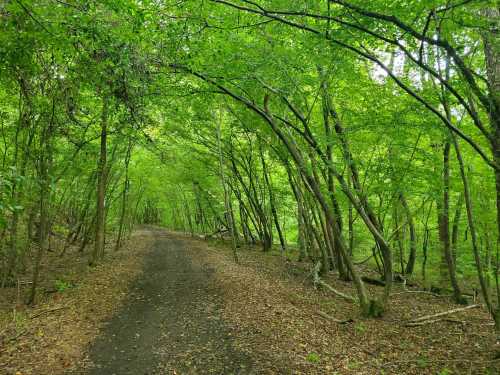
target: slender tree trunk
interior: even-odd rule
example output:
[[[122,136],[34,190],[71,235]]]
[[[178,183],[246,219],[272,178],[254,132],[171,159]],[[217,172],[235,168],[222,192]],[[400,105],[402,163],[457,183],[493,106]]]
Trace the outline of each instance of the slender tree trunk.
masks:
[[[334,174],[334,165],[327,162],[327,166],[339,181],[343,190],[351,202],[356,204],[356,208],[373,236],[378,248],[380,249],[383,260],[385,288],[382,304],[385,305],[389,297],[393,281],[393,258],[392,250],[389,244],[383,236],[383,227],[377,218],[363,190],[359,177],[359,172],[351,151],[349,143],[339,116],[330,100],[328,107],[330,112],[330,116],[333,118],[335,131],[341,143],[344,160],[350,171],[355,194],[358,199],[358,203],[356,200],[342,176],[338,172]]]
[[[245,244],[249,244],[251,242],[250,239],[251,237],[249,233],[250,231],[248,225],[248,218],[247,218],[243,204],[239,199],[238,201],[238,206],[240,221],[241,228],[243,236],[244,242]]]
[[[93,252],[90,259],[90,265],[94,265],[104,256],[105,234],[105,195],[107,179],[107,137],[108,115],[108,105],[109,107],[108,98],[103,98],[103,104],[101,120],[100,152],[100,156],[98,165],[97,184],[96,224],[95,231],[95,242]]]
[[[237,167],[233,153],[231,151],[231,161],[233,173],[239,182],[248,201],[250,210],[247,211],[252,222],[258,234],[261,241],[263,252],[268,251],[271,247],[272,243],[272,239],[269,233],[269,226],[266,214],[259,199],[255,186],[252,179],[253,177],[250,170],[245,170],[249,178],[249,182],[247,185]]]
[[[349,245],[349,251],[351,256],[353,255],[354,249],[354,242],[355,238],[354,231],[354,222],[353,207],[352,203],[348,200],[348,223]],[[351,188],[351,179],[349,175],[348,178],[348,187]]]
[[[394,234],[396,245],[398,249],[398,253],[400,265],[401,274],[405,275],[405,266],[404,241],[403,234],[404,229],[404,225],[400,225],[399,201],[395,201],[393,210],[394,214],[394,226],[395,234]]]
[[[18,230],[20,215],[20,210],[22,195],[20,178],[24,177],[28,160],[28,150],[34,136],[26,134],[26,129],[29,125],[28,113],[25,113],[24,107],[25,101],[29,111],[30,103],[26,96],[28,93],[24,80],[21,80],[20,85],[19,105],[18,109],[19,113],[15,134],[13,164],[15,167],[11,190],[14,207],[12,214],[10,226],[10,244],[7,265],[4,270],[4,274],[2,280],[2,288],[9,277],[15,276],[19,252],[18,244],[19,240],[19,230]],[[19,164],[19,154],[22,149],[21,160]],[[6,147],[5,152],[8,152]]]
[[[221,124],[223,120],[222,115],[222,110],[220,110],[219,117],[219,121],[217,121],[217,139],[219,158],[219,170],[221,182],[222,187],[223,187],[226,216],[228,225],[231,235],[231,241],[234,259],[237,264],[238,260],[237,247],[238,246],[235,233],[235,229],[233,213],[232,209],[230,205],[230,197],[228,189],[225,180],[224,163],[222,149],[221,128]]]
[[[500,247],[500,35],[499,31],[500,27],[500,8],[491,6],[486,8],[482,12],[489,24],[483,33],[484,52],[486,64],[489,87],[489,97],[491,104],[489,110],[490,123],[492,128],[491,133],[492,137],[491,144],[494,160],[497,166],[495,171],[497,222],[497,240],[496,242],[497,254]],[[495,321],[495,329],[497,336],[497,344],[500,344],[500,295],[497,295],[497,306],[493,307],[490,301],[490,310]],[[497,268],[495,278],[498,279],[498,270]]]
[[[452,134],[452,139],[454,146],[457,159],[459,163],[460,172],[464,191],[464,197],[466,209],[468,223],[472,245],[473,253],[478,276],[479,281],[481,288],[482,294],[489,311],[492,313],[493,317],[495,317],[495,310],[492,303],[490,294],[485,277],[479,248],[477,239],[477,235],[473,211],[472,200],[468,181],[465,170],[465,167],[460,148],[456,137]]]
[[[422,249],[423,256],[422,265],[422,278],[425,286],[426,282],[426,270],[428,255],[428,246],[430,234],[429,227],[429,220],[431,215],[433,203],[433,201],[431,201],[428,212],[425,219],[424,226],[424,235]]]
[[[304,210],[302,196],[300,191],[293,178],[290,166],[288,162],[284,162],[288,177],[288,180],[296,201],[297,207],[297,215],[298,245],[299,255],[297,261],[302,262],[308,255],[306,232],[304,218]]]
[[[410,251],[408,260],[405,271],[405,275],[411,276],[413,273],[416,261],[417,245],[416,233],[414,219],[408,204],[403,194],[401,192],[400,198],[401,203],[406,215],[408,224],[409,232],[410,247]]]
[[[457,258],[458,237],[459,233],[460,222],[462,213],[462,209],[464,200],[463,194],[461,194],[458,201],[456,205],[454,218],[453,219],[452,231],[451,242],[452,253],[455,264],[456,264]]]
[[[333,155],[332,142],[333,138],[332,127],[330,123],[331,101],[329,90],[328,78],[322,68],[319,68],[320,76],[322,77],[321,82],[323,119],[326,141],[326,157],[329,164],[333,163]],[[335,193],[334,180],[334,176],[330,168],[326,168],[328,190],[333,209],[335,221],[336,220],[341,231],[343,230],[342,216],[339,203]],[[340,278],[344,280],[348,280],[349,276],[345,271],[339,251],[337,249],[339,245],[336,238],[331,234],[331,228],[328,229],[330,239],[332,244],[332,251],[334,255]],[[349,254],[352,255],[353,249],[353,239],[352,222],[349,222]],[[349,206],[350,210],[350,219],[352,219],[352,206]]]
[[[131,139],[129,139],[127,151],[125,158],[125,171],[124,184],[122,192],[122,199],[121,206],[120,219],[118,233],[115,247],[115,251],[121,247],[122,238],[123,234],[127,208],[128,192],[130,183],[129,178],[129,166],[131,155],[133,145]]]
[[[450,178],[449,158],[451,144],[446,140],[443,151],[443,177],[442,198],[442,202],[437,205],[438,213],[439,238],[442,246],[442,254],[448,274],[444,273],[444,277],[448,276],[452,287],[455,302],[461,304],[466,303],[461,293],[456,274],[455,265],[451,249],[449,225],[449,200]]]
[[[43,255],[48,249],[49,212],[51,195],[50,186],[50,172],[52,161],[52,138],[55,116],[55,98],[52,98],[52,113],[50,121],[43,129],[40,139],[40,147],[39,168],[38,168],[40,192],[39,200],[40,222],[40,226],[37,253],[36,251],[31,290],[28,299],[27,304],[31,305],[35,303],[40,271],[40,267]]]
[[[10,276],[14,276],[18,249],[18,232],[19,212],[20,211],[14,208],[12,215],[10,226],[10,243],[7,263],[4,270],[1,286],[4,288]],[[23,126],[23,99],[22,91],[20,91],[19,100],[19,117],[16,128],[14,139],[14,150],[13,165],[15,166],[13,179],[11,189],[12,197],[12,201],[16,206],[19,204],[20,192],[19,193],[20,188],[18,182],[18,170],[17,170],[19,155],[19,138],[20,138]]]
[[[386,297],[382,302],[382,306],[376,301],[370,300],[364,284],[355,268],[353,263],[344,244],[344,240],[338,226],[333,218],[332,214],[320,189],[315,182],[314,178],[310,174],[302,156],[294,141],[285,134],[275,123],[267,107],[268,98],[265,99],[265,111],[264,118],[270,126],[273,131],[281,140],[289,152],[301,173],[307,181],[320,205],[326,217],[328,224],[332,226],[335,235],[339,240],[339,250],[342,256],[346,266],[353,278],[354,283],[357,289],[360,307],[363,315],[368,316],[378,316],[383,313]]]
[[[40,175],[39,173],[40,183],[40,195],[39,200],[40,222],[38,246],[35,258],[33,277],[30,294],[28,299],[27,304],[31,305],[35,303],[36,293],[39,277],[41,261],[44,253],[48,250],[47,232],[48,232],[48,215],[50,196],[49,177],[47,169],[48,169],[48,156],[45,149],[40,157],[39,163]]]
[[[264,177],[265,181],[269,194],[269,201],[275,227],[277,231],[280,243],[282,256],[286,251],[286,245],[279,220],[276,208],[275,198],[273,188],[271,184],[270,179],[261,144],[259,142],[259,150]]]

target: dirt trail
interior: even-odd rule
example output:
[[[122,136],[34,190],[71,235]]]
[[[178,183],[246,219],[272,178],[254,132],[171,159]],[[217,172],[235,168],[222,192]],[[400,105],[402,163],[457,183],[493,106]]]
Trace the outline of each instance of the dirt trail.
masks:
[[[185,251],[186,243],[181,238],[170,235],[164,231],[152,229],[156,238],[154,249],[148,254],[142,275],[136,280],[124,305],[106,325],[101,334],[91,347],[85,366],[74,374],[98,375],[181,374],[253,374],[251,360],[234,346],[230,333],[220,314],[220,300],[216,291],[209,288],[213,270],[194,265]]]

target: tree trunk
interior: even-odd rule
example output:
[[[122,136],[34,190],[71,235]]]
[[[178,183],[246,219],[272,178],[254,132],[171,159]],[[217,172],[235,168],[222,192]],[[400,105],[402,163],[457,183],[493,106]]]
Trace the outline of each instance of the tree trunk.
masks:
[[[130,183],[129,178],[129,166],[131,155],[133,145],[131,139],[129,139],[127,151],[125,158],[125,171],[124,184],[122,192],[122,199],[121,206],[120,219],[117,238],[115,247],[115,251],[120,249],[121,245],[124,228],[125,221],[127,208],[127,204],[128,192]]]
[[[217,139],[219,158],[219,171],[224,194],[224,199],[226,214],[227,222],[231,236],[231,241],[234,259],[236,263],[238,263],[237,246],[238,246],[235,231],[235,226],[233,212],[230,201],[230,197],[228,189],[225,180],[224,163],[222,151],[221,127],[223,119],[222,115],[222,110],[220,110],[219,117],[219,121],[217,121]]]
[[[453,258],[456,265],[457,257],[458,238],[459,232],[460,222],[462,213],[463,201],[464,201],[463,194],[461,194],[455,208],[455,214],[453,220],[451,240],[451,245]]]
[[[468,223],[471,239],[474,258],[479,281],[483,297],[487,307],[494,318],[495,316],[494,309],[485,277],[479,247],[477,241],[477,235],[473,213],[472,200],[467,177],[465,171],[465,167],[457,139],[453,134],[452,139],[454,146],[457,159],[459,163],[460,172],[464,191],[464,197]]]
[[[294,141],[290,138],[276,125],[267,108],[267,100],[265,100],[265,114],[261,113],[273,131],[281,140],[289,152],[301,173],[307,181],[314,195],[318,201],[324,213],[328,223],[333,228],[334,234],[339,240],[339,250],[347,268],[352,276],[358,295],[359,302],[362,314],[366,316],[379,316],[383,313],[384,307],[384,300],[381,307],[379,302],[369,299],[367,291],[361,278],[356,270],[345,246],[343,238],[338,226],[333,218],[332,214],[321,191],[310,174],[302,156]]]
[[[401,203],[406,215],[408,224],[410,240],[410,251],[408,260],[405,271],[405,275],[411,276],[413,273],[416,261],[417,245],[415,226],[413,216],[410,209],[408,204],[403,194],[401,192],[400,197]]]
[[[455,265],[452,254],[450,242],[449,219],[449,199],[450,177],[449,159],[450,151],[450,143],[446,140],[443,151],[443,175],[442,202],[437,205],[438,211],[438,216],[439,238],[442,248],[442,255],[445,265],[444,277],[448,276],[452,287],[455,302],[461,304],[466,303],[461,293],[456,274]],[[448,274],[445,273],[447,268]]]
[[[277,231],[280,243],[282,256],[286,251],[286,245],[279,220],[276,208],[275,198],[273,188],[270,181],[270,177],[268,173],[267,164],[266,164],[261,144],[259,142],[259,150],[264,177],[265,181],[269,194],[269,201],[275,227]]]
[[[486,28],[483,34],[483,41],[489,87],[489,91],[490,107],[488,112],[490,118],[492,139],[491,143],[494,160],[497,167],[495,171],[497,222],[497,251],[500,246],[500,147],[500,31],[500,8],[490,7],[484,9],[482,12],[489,24],[489,28]],[[495,328],[497,335],[497,343],[500,343],[500,296],[499,294],[496,309],[490,304],[490,310],[495,321]]]
[[[94,265],[104,256],[105,234],[105,195],[107,179],[107,137],[108,115],[108,98],[103,98],[103,104],[101,122],[100,151],[100,156],[98,166],[97,181],[96,225],[95,228],[95,242],[93,252],[90,261],[90,265]]]
[[[354,229],[354,222],[353,207],[352,203],[348,200],[348,222],[349,242],[349,251],[351,256],[353,255],[354,249],[354,242],[355,238]],[[348,178],[348,187],[351,188],[351,179],[349,175]]]
[[[43,255],[48,249],[48,244],[49,214],[50,200],[51,196],[50,187],[50,171],[52,163],[52,138],[55,115],[55,98],[52,98],[52,115],[49,123],[44,127],[40,139],[40,147],[39,166],[38,170],[40,191],[39,201],[40,219],[40,226],[38,242],[38,247],[35,258],[32,283],[30,292],[27,303],[31,305],[35,303],[40,271],[40,267]]]

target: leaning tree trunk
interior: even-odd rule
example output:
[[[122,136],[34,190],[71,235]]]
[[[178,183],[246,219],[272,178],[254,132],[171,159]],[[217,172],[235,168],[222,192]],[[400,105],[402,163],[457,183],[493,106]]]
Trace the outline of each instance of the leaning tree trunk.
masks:
[[[318,201],[325,215],[328,225],[331,225],[335,235],[339,240],[339,249],[346,266],[352,276],[358,294],[358,298],[361,311],[364,316],[378,316],[383,312],[384,306],[380,306],[376,301],[370,299],[364,284],[354,265],[353,261],[350,257],[339,227],[334,219],[331,211],[322,193],[320,188],[316,183],[314,179],[310,174],[303,158],[299,150],[293,140],[286,135],[277,125],[274,120],[267,107],[267,102],[268,98],[266,96],[265,107],[265,112],[257,111],[270,126],[273,131],[283,143],[289,152],[302,175],[309,185],[313,194]]]
[[[326,140],[326,157],[329,164],[333,163],[333,148],[331,143],[332,137],[333,139],[332,127],[330,123],[331,101],[328,90],[329,88],[328,78],[324,73],[323,69],[319,68],[320,74],[322,77],[321,83],[322,101],[323,122]],[[328,190],[335,216],[334,217],[341,231],[343,230],[342,214],[341,213],[334,186],[334,176],[330,168],[326,168]],[[338,244],[335,242],[337,241],[331,233],[331,228],[328,228],[329,235],[332,245],[332,250],[334,254],[339,273],[340,278],[344,280],[348,280],[349,276],[345,271],[340,254],[337,250]],[[349,225],[349,254],[352,255],[353,249],[352,223],[350,220]],[[350,214],[352,215],[352,207],[348,206],[351,208]],[[349,217],[351,220],[352,216]]]
[[[454,135],[452,137],[457,159],[459,163],[460,172],[464,191],[464,195],[467,217],[473,252],[477,273],[481,289],[481,291],[487,307],[491,314],[495,317],[495,310],[492,303],[488,286],[486,280],[479,248],[476,231],[475,222],[473,214],[472,200],[468,180],[465,171],[465,167],[457,139]]]

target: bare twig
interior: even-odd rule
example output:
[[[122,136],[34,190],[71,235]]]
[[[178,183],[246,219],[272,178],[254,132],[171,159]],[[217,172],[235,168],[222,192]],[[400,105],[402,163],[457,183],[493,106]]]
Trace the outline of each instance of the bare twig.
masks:
[[[433,320],[433,318],[438,318],[444,316],[450,315],[455,313],[460,312],[471,309],[481,307],[480,303],[475,305],[471,305],[464,307],[454,309],[438,313],[424,316],[410,320],[409,324],[425,321],[429,320]]]

